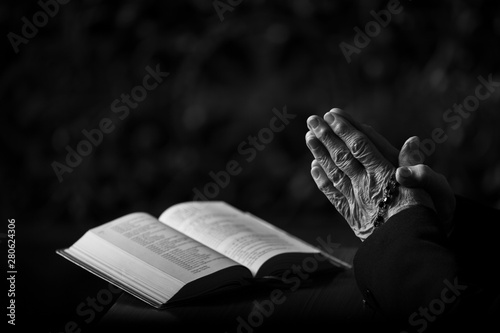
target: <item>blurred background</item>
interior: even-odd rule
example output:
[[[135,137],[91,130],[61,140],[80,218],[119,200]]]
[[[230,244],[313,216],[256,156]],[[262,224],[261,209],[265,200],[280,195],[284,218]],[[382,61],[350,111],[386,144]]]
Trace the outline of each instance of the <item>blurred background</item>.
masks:
[[[157,215],[173,204],[194,199],[194,188],[201,190],[212,180],[208,173],[224,170],[229,160],[237,160],[243,169],[212,200],[223,200],[243,210],[247,210],[283,228],[296,223],[314,223],[315,216],[336,222],[343,232],[349,232],[310,178],[311,155],[304,143],[307,116],[322,115],[334,106],[346,109],[360,121],[369,123],[399,148],[410,135],[428,139],[435,128],[443,128],[449,139],[438,145],[426,162],[447,177],[456,192],[500,209],[500,112],[500,88],[454,129],[442,119],[445,111],[475,92],[479,75],[499,81],[500,4],[496,1],[401,1],[402,10],[348,62],[339,45],[344,42],[354,46],[355,26],[364,31],[365,24],[374,19],[370,12],[385,9],[388,1],[271,1],[245,0],[219,15],[211,0],[158,1],[110,1],[90,0],[65,3],[26,43],[20,43],[16,54],[7,34],[12,32],[22,37],[23,16],[33,23],[33,15],[43,9],[34,1],[1,1],[0,22],[3,34],[0,87],[2,164],[1,169],[2,219],[15,218],[18,223],[19,270],[25,272],[20,287],[28,290],[33,284],[40,290],[53,280],[49,272],[67,263],[53,254],[53,248],[69,246],[88,229],[135,210]],[[81,131],[96,129],[103,118],[111,118],[115,127],[71,173],[64,173],[60,183],[51,163],[65,163],[67,145],[74,149],[85,137]],[[148,66],[171,74],[121,121],[111,109],[111,103],[142,83]],[[238,146],[269,125],[273,108],[284,110],[297,116],[249,162],[238,151]],[[79,277],[82,271],[76,270],[67,276]],[[73,312],[81,297],[66,311]],[[44,303],[54,291],[45,291]],[[75,293],[74,288],[67,287],[67,294]]]

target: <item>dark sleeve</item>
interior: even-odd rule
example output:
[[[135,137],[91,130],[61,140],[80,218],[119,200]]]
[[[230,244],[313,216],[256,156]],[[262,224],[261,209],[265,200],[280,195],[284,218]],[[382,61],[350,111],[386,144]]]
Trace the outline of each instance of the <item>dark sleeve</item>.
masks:
[[[416,206],[398,213],[375,231],[360,247],[354,260],[354,270],[357,283],[369,308],[374,309],[378,316],[404,329],[425,330],[429,327],[469,321],[490,311],[496,294],[488,291],[483,279],[477,279],[477,262],[469,262],[472,253],[478,254],[475,249],[476,243],[484,244],[486,230],[478,226],[472,218],[479,220],[477,212],[479,205],[457,198],[459,204],[455,215],[456,225],[451,237],[447,238],[441,230],[435,212],[422,206]],[[473,236],[481,239],[468,238],[465,226],[478,229]],[[497,216],[491,211],[490,219]],[[493,266],[490,260],[488,267]],[[460,204],[473,205],[467,207]]]
[[[454,229],[450,236],[450,247],[456,256],[458,264],[465,278],[475,284],[483,286],[491,290],[498,290],[498,283],[500,279],[497,266],[499,256],[500,241],[500,211],[484,205],[480,203],[461,196],[457,196],[457,206],[454,217]]]

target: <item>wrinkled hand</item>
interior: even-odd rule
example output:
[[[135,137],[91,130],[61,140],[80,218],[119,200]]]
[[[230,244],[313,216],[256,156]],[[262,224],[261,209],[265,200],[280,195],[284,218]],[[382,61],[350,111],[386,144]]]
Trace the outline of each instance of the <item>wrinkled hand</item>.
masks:
[[[310,116],[307,123],[310,130],[306,135],[306,142],[315,158],[311,166],[311,173],[318,187],[347,221],[357,236],[362,240],[366,239],[374,230],[374,223],[378,210],[378,204],[384,196],[384,189],[388,183],[391,176],[395,173],[399,155],[397,150],[388,143],[382,136],[373,135],[373,131],[368,127],[363,127],[364,133],[351,124],[343,115],[341,110],[335,109],[326,113],[323,120],[317,116]],[[389,207],[385,220],[400,211],[414,205],[423,205],[433,208],[432,201],[426,192],[420,189],[412,189],[401,186],[394,202]],[[364,132],[369,133],[370,139]],[[382,153],[377,147],[381,147]]]
[[[400,152],[381,135],[371,127],[365,124],[361,124],[354,119],[351,114],[339,108],[335,108],[330,111],[343,117],[348,120],[350,124],[360,131],[364,133],[382,154],[385,157],[394,165],[399,165],[396,174],[396,179],[400,184],[409,188],[419,188],[425,190],[430,195],[439,219],[443,224],[445,231],[449,231],[456,206],[456,199],[453,191],[446,178],[441,174],[434,171],[429,166],[422,164],[425,162],[425,158],[420,149],[420,141],[418,137],[414,136],[409,138],[403,145]]]

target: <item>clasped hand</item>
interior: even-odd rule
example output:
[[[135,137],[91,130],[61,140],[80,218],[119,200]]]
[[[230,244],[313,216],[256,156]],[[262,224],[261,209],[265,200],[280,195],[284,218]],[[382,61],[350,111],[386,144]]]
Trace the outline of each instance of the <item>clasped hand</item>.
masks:
[[[309,130],[306,135],[306,143],[314,157],[311,167],[311,173],[318,187],[344,218],[359,238],[363,241],[372,234],[375,228],[374,224],[379,208],[379,202],[384,198],[384,190],[392,175],[396,174],[399,183],[416,186],[412,188],[404,186],[399,187],[398,193],[384,214],[385,221],[396,213],[415,205],[422,205],[436,211],[435,201],[438,201],[438,212],[443,220],[449,220],[454,210],[454,196],[446,180],[437,176],[430,168],[422,165],[423,157],[418,148],[418,137],[413,137],[407,140],[400,152],[370,127],[357,123],[351,116],[341,109],[333,109],[325,114],[323,119],[317,116],[309,117],[307,123]],[[428,182],[431,178],[438,181]],[[407,177],[413,173],[413,177]],[[443,196],[447,199],[441,200]],[[422,180],[426,181],[423,185]]]

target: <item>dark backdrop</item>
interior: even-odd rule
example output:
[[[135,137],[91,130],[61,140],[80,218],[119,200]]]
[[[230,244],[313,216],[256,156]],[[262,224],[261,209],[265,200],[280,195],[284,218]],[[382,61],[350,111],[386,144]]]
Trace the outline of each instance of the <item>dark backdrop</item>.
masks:
[[[429,154],[428,163],[447,176],[456,192],[500,208],[500,151],[499,118],[500,93],[496,90],[468,116],[453,124],[442,119],[445,112],[474,93],[480,76],[498,81],[500,26],[498,1],[401,1],[402,10],[347,61],[339,46],[343,42],[354,45],[355,29],[375,19],[370,12],[386,9],[387,1],[244,1],[219,16],[212,1],[105,1],[91,0],[62,3],[54,14],[41,23],[35,36],[13,48],[8,33],[22,34],[24,16],[30,23],[42,7],[34,1],[3,1],[0,5],[0,23],[3,33],[0,90],[1,105],[2,189],[2,232],[6,232],[6,218],[16,218],[20,270],[23,274],[18,288],[28,296],[40,291],[40,300],[54,308],[52,315],[41,318],[66,320],[62,310],[48,300],[62,293],[48,290],[55,274],[62,280],[66,273],[57,270],[65,263],[53,254],[53,248],[70,245],[87,229],[133,211],[146,211],[156,216],[173,203],[194,199],[194,187],[202,191],[211,180],[210,173],[224,170],[231,159],[241,164],[241,173],[230,178],[227,186],[220,186],[213,200],[223,200],[281,226],[304,220],[300,216],[334,216],[336,212],[317,189],[309,174],[311,156],[304,143],[307,116],[323,113],[334,107],[345,108],[360,120],[372,125],[398,147],[412,134],[429,139],[433,130],[440,127],[449,137]],[[52,163],[65,163],[67,147],[74,149],[86,138],[82,131],[96,129],[104,118],[112,119],[114,127],[81,163],[59,181]],[[148,65],[170,74],[120,121],[110,104],[142,83]],[[296,117],[251,159],[237,148],[269,125],[274,109],[284,110]],[[32,309],[18,315],[23,322]],[[76,293],[69,285],[63,292]],[[67,313],[74,313],[74,300]],[[72,276],[79,277],[79,269]]]

